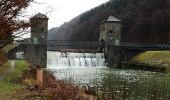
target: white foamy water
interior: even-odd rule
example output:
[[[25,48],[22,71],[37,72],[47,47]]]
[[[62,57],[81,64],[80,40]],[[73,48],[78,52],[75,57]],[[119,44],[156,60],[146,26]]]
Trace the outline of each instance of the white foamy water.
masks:
[[[78,53],[68,52],[64,53],[62,52],[58,52],[48,51],[47,54],[47,68],[51,69],[60,68],[69,68],[67,67],[75,68],[73,67],[78,68],[76,67],[80,68],[93,67],[101,68],[106,67],[105,62],[104,53]]]

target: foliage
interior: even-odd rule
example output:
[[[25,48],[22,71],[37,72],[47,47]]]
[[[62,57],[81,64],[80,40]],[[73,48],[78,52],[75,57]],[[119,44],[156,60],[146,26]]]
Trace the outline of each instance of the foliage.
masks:
[[[44,78],[43,85],[42,87],[38,86],[35,79],[33,78],[35,73],[30,70],[25,73],[23,78],[22,81],[27,87],[27,89],[24,89],[22,93],[16,94],[24,97],[22,98],[18,96],[21,99],[32,99],[39,98],[45,100],[71,100],[75,99],[86,100],[91,100],[86,98],[94,98],[94,96],[92,95],[88,95],[82,90],[84,89],[80,90],[77,86],[73,86],[73,85],[63,81],[56,80],[56,79],[50,71],[48,71],[44,70]]]
[[[5,100],[9,100],[13,97],[10,97],[15,93],[16,93],[17,90],[22,88],[24,86],[20,84],[15,84],[13,81],[22,76],[24,70],[26,70],[27,66],[26,68],[26,63],[23,61],[18,61],[20,60],[14,62],[16,63],[15,66],[15,70],[13,71],[11,71],[11,65],[10,67],[11,61],[8,61],[5,65],[0,67],[1,70],[3,67],[3,70],[2,71],[0,70],[0,73],[4,72],[3,75],[0,74],[0,77],[4,77],[4,79],[0,80],[0,95],[1,99]]]
[[[15,32],[22,29],[23,30],[29,26],[29,22],[23,21],[25,20],[19,20],[24,16],[22,15],[23,11],[22,10],[29,6],[30,2],[34,1],[32,0],[0,0],[0,28],[1,26],[0,33],[0,40],[9,40],[5,42],[6,43],[2,42],[0,44],[0,48],[4,47],[6,45],[13,40],[14,37],[15,38],[15,36],[13,37],[12,34]],[[18,34],[21,32],[16,32],[18,33],[15,33],[15,35]]]
[[[0,51],[0,66],[4,64],[5,62],[6,64],[7,59],[5,54],[1,49]]]
[[[170,0],[110,0],[110,1],[97,7],[86,12],[80,15],[69,22],[61,26],[55,33],[53,31],[53,37],[49,38],[52,39],[58,39],[57,37],[61,35],[60,39],[70,40],[89,41],[98,41],[99,34],[99,30],[100,22],[107,19],[108,16],[112,15],[122,20],[122,41],[125,42],[134,42],[165,43],[169,43],[170,41],[170,28],[169,30],[170,24]]]

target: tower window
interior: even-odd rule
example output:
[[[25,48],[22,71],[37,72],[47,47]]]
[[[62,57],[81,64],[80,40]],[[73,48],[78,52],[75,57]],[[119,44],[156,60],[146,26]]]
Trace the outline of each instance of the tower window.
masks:
[[[37,38],[33,38],[33,44],[37,44],[38,43],[38,39]]]
[[[105,25],[102,25],[101,27],[101,31],[105,31]]]
[[[115,29],[115,26],[113,24],[112,26],[112,31],[116,30]]]
[[[109,30],[109,33],[112,34],[113,32],[113,30]]]
[[[44,36],[45,35],[41,34],[41,38],[44,38]]]

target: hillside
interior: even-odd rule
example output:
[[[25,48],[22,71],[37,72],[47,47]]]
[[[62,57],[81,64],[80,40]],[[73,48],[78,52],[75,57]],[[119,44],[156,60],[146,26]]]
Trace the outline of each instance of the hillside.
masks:
[[[170,43],[170,0],[110,0],[110,1],[97,7],[90,10],[78,16],[69,22],[62,25],[58,28],[52,33],[49,30],[49,39],[56,40],[71,40],[92,41],[97,41],[97,39],[98,41],[100,21],[101,22],[106,19],[107,19],[108,16],[112,15],[122,20],[122,41],[125,42],[142,42],[163,43]]]

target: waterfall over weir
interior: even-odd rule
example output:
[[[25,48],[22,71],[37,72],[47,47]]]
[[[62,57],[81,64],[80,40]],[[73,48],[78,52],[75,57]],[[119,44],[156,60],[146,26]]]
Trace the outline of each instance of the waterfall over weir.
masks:
[[[48,51],[47,54],[47,68],[53,69],[54,68],[70,68],[68,67],[75,68],[73,67],[77,68],[90,67],[105,67],[105,61],[104,54],[102,53],[82,53],[66,52],[58,52]]]

